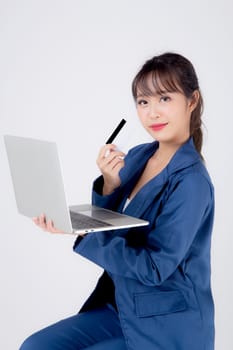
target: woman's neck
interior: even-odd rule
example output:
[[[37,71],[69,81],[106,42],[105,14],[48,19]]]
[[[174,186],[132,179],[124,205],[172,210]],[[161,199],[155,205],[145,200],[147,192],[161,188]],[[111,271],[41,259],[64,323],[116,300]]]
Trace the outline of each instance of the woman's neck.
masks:
[[[183,144],[171,144],[159,143],[159,147],[158,148],[152,157],[153,158],[157,160],[159,162],[169,162],[170,160],[176,152],[182,145]]]

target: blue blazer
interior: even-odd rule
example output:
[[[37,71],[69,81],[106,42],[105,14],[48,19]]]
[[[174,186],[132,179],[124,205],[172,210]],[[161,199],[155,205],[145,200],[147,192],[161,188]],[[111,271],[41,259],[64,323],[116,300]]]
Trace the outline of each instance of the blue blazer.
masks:
[[[165,169],[146,184],[136,195],[125,210],[126,214],[145,219],[151,223],[148,227],[91,233],[76,241],[73,250],[102,267],[105,271],[93,293],[81,311],[95,307],[111,299],[111,285],[106,277],[110,276],[114,284],[115,299],[124,336],[128,350],[214,350],[214,306],[211,292],[210,277],[210,253],[214,208],[214,189],[207,171],[193,144],[193,140],[189,139],[175,154]],[[128,196],[134,187],[148,160],[158,147],[158,142],[135,146],[126,156],[124,168],[120,170],[121,185],[110,195],[102,196],[103,177],[99,177],[94,183],[93,192],[93,203],[99,206],[121,212]]]

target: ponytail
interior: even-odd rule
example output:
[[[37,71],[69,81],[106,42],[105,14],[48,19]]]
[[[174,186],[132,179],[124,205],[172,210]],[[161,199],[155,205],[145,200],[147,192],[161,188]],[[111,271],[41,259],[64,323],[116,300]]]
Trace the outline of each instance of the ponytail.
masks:
[[[203,110],[203,99],[201,94],[199,90],[199,99],[196,107],[192,113],[191,115],[190,126],[190,135],[193,139],[194,143],[194,145],[196,149],[200,155],[203,160],[203,158],[202,153],[201,153],[203,141],[202,120],[202,118],[201,118]]]

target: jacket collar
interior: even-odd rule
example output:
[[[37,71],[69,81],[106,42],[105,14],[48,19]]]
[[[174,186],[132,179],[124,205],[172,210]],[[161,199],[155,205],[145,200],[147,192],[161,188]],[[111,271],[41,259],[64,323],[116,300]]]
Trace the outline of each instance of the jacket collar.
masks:
[[[196,150],[192,138],[191,138],[179,148],[173,156],[168,165],[156,176],[143,186],[143,191],[139,191],[126,209],[125,213],[136,215],[136,216],[143,212],[145,208],[147,208],[158,192],[162,190],[164,184],[167,183],[169,177],[173,174],[193,165],[201,160],[199,153]],[[143,145],[134,156],[128,160],[127,166],[123,168],[120,174],[123,186],[125,185],[127,190],[125,192],[126,195],[123,201],[122,206],[134,187],[147,162],[157,149],[160,144],[156,141]]]
[[[193,165],[201,160],[200,154],[196,151],[193,140],[192,138],[189,138],[176,152],[173,156],[168,165],[163,169],[161,173],[154,178],[154,179],[162,177],[162,178],[166,178],[172,174],[183,169]],[[120,172],[120,176],[123,184],[127,183],[139,175],[143,170],[147,162],[151,156],[155,153],[159,146],[159,142],[155,141],[141,146],[137,152],[130,158],[130,156],[127,162],[127,166],[123,168]]]
[[[201,158],[194,145],[193,138],[190,138],[187,142],[182,145],[176,152],[169,163],[166,168],[167,168],[168,176],[172,175],[171,174],[193,165],[196,163],[201,161]]]

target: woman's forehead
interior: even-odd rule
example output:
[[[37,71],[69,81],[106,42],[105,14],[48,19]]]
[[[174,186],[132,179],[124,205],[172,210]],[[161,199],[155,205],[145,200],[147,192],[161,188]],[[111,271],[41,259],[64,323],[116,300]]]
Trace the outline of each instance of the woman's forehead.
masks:
[[[163,94],[167,92],[182,92],[182,90],[179,85],[175,78],[171,75],[167,74],[161,74],[158,72],[148,72],[150,73],[146,74],[139,79],[137,83],[136,88],[137,96],[143,95],[144,96],[148,95],[149,96],[155,95],[159,94],[159,95]]]

